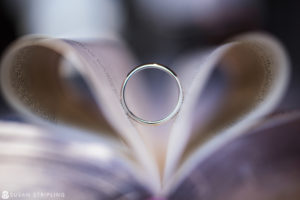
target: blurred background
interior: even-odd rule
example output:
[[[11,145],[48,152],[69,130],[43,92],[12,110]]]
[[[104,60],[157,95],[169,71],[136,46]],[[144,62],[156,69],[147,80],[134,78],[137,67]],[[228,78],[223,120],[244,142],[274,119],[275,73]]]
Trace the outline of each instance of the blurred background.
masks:
[[[0,54],[2,55],[4,51],[12,41],[25,34],[41,34],[59,37],[86,37],[90,38],[99,37],[121,37],[125,41],[140,63],[150,63],[155,62],[170,66],[176,57],[196,49],[218,45],[235,35],[251,31],[265,31],[275,36],[283,43],[290,55],[292,64],[292,80],[287,95],[277,110],[291,110],[299,108],[300,97],[298,90],[300,86],[300,50],[300,41],[299,37],[300,33],[300,1],[262,0],[179,0],[175,1],[169,0],[153,0],[149,1],[143,0],[129,0],[125,1],[117,0],[2,0],[0,4]],[[0,97],[0,118],[15,119],[16,117],[7,106],[2,97]]]

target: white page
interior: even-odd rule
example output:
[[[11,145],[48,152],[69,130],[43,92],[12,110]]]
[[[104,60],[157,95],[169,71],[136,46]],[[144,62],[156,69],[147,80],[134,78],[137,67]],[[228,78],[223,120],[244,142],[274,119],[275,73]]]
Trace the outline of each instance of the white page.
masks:
[[[128,147],[142,169],[146,172],[143,177],[154,191],[159,190],[160,186],[160,179],[154,156],[145,145],[142,137],[126,114],[121,106],[119,92],[123,79],[134,65],[127,50],[123,44],[118,41],[97,40],[81,42],[77,41],[33,37],[20,39],[7,53],[2,64],[2,88],[8,101],[30,121],[49,126],[56,124],[56,127],[62,128],[66,126],[71,126],[78,128],[90,128],[94,132],[102,133],[102,137],[114,140]],[[61,57],[67,60],[82,76],[95,99],[95,103],[91,102],[85,102],[85,98],[75,91],[73,95],[70,90],[66,85],[62,76],[65,72],[58,71],[63,67],[60,65]],[[94,116],[85,111],[89,110],[97,116]],[[81,113],[72,113],[73,111],[77,112],[81,107]],[[82,120],[82,115],[86,121]]]
[[[277,41],[268,35],[260,34],[249,34],[235,39],[234,41],[218,48],[201,64],[201,61],[190,70],[196,72],[193,77],[182,79],[183,85],[189,85],[189,87],[185,87],[185,100],[170,137],[164,180],[166,184],[165,192],[167,193],[177,185],[196,164],[200,162],[218,148],[230,140],[242,133],[257,122],[261,117],[266,115],[276,106],[283,95],[286,88],[289,76],[289,65],[287,57],[283,48]],[[216,66],[220,66],[221,65],[222,69],[228,78],[229,85],[222,102],[219,108],[212,115],[211,121],[207,122],[204,127],[197,127],[197,130],[192,130],[192,119],[195,114],[193,112],[197,103],[198,97],[201,93],[212,72]],[[229,110],[232,108],[236,108],[236,110]],[[186,73],[187,69],[181,73]],[[188,84],[183,83],[187,81]]]
[[[100,138],[93,135],[78,131],[77,133],[58,130],[39,128],[27,124],[0,121],[0,157],[2,162],[0,168],[0,184],[2,189],[1,193],[7,190],[12,199],[16,195],[27,194],[26,199],[43,198],[47,196],[40,197],[41,193],[55,195],[59,195],[60,199],[82,199],[86,198],[91,199],[108,199],[123,198],[138,199],[145,198],[150,195],[150,191],[145,183],[139,182],[136,176],[136,170],[120,155],[116,149],[111,149],[106,142]],[[22,195],[21,199],[25,199]]]

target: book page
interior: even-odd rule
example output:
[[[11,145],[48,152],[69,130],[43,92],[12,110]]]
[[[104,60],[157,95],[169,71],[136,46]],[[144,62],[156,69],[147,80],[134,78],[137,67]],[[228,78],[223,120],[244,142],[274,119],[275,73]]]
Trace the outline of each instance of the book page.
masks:
[[[0,121],[0,157],[1,161],[0,172],[1,195],[5,191],[10,198],[27,199],[70,199],[74,200],[91,199],[136,199],[136,200],[149,198],[151,194],[151,190],[136,178],[136,171],[129,165],[130,163],[114,149],[107,145],[106,141],[102,141],[101,138],[82,132],[64,131],[58,130],[58,133],[52,129],[42,129],[26,124],[8,122]]]
[[[216,49],[211,49],[193,57],[183,64],[182,70],[176,71],[183,87],[184,97],[184,102],[177,116],[165,124],[158,126],[145,126],[134,121],[127,116],[120,102],[120,92],[123,82],[127,75],[136,65],[127,49],[120,41],[98,40],[69,40],[35,37],[22,39],[12,46],[4,57],[1,72],[2,89],[8,101],[30,121],[59,130],[66,130],[71,127],[73,131],[80,129],[100,134],[102,138],[118,145],[130,153],[123,155],[136,164],[137,169],[144,170],[144,174],[139,173],[140,178],[151,188],[152,192],[157,194],[163,186],[163,192],[167,193],[184,179],[194,166],[223,144],[242,133],[256,123],[258,119],[271,111],[278,102],[284,91],[288,80],[288,62],[283,49],[277,41],[269,36],[261,34],[251,34],[236,39]],[[128,101],[138,115],[147,113],[160,115],[166,105],[171,105],[175,95],[172,83],[168,88],[172,93],[163,105],[153,102],[153,93],[146,90],[147,86],[142,77],[137,76],[137,80],[129,87],[127,93]],[[213,80],[216,71],[219,82],[210,84]]]
[[[97,131],[109,137],[118,137],[117,133],[113,129],[106,120],[101,112],[97,107],[97,105],[92,96],[89,87],[82,90],[77,89],[79,85],[72,86],[73,82],[69,81],[73,78],[80,77],[79,72],[73,64],[80,61],[74,56],[70,55],[68,59],[64,58],[63,54],[67,51],[58,45],[53,41],[53,47],[38,43],[46,39],[38,38],[26,38],[22,39],[9,50],[2,63],[2,89],[10,104],[12,104],[30,119],[39,120],[53,124],[73,126],[84,128],[93,131]],[[83,79],[79,84],[86,84]],[[55,48],[62,48],[56,51]],[[52,41],[48,39],[49,44]]]
[[[59,129],[72,127],[73,130],[80,129],[87,130],[100,134],[103,138],[117,143],[130,151],[132,155],[129,159],[134,159],[139,168],[145,171],[142,178],[147,181],[154,191],[160,189],[160,179],[158,170],[153,153],[149,149],[139,131],[128,117],[122,107],[120,101],[120,91],[123,81],[130,70],[135,66],[130,54],[125,46],[121,41],[95,39],[93,40],[67,40],[47,38],[34,37],[26,37],[18,41],[9,49],[2,62],[1,85],[4,93],[10,104],[23,114],[29,121]],[[131,100],[138,106],[139,99],[133,99]],[[139,92],[140,90],[138,86],[134,92]],[[79,77],[80,81],[75,80]]]
[[[164,180],[166,185],[166,190],[173,188],[201,161],[223,145],[244,132],[259,121],[260,118],[270,112],[277,104],[281,98],[285,90],[288,80],[289,71],[288,64],[288,60],[283,48],[276,40],[267,35],[261,34],[251,34],[237,38],[231,42],[220,47],[210,53],[208,51],[209,56],[199,61],[199,65],[194,64],[182,71],[181,79],[184,86],[185,95],[185,99],[170,136]],[[215,94],[205,96],[205,88],[215,70],[218,70],[222,77],[220,82],[222,91],[215,90]],[[212,99],[207,100],[216,104],[207,104],[207,106],[201,104],[202,100],[210,96]],[[202,114],[202,117],[195,119]],[[204,109],[200,110],[197,107]]]
[[[282,199],[286,200],[295,199],[299,199],[300,193],[299,189],[300,183],[300,174],[299,170],[300,164],[299,160],[300,152],[300,136],[299,131],[300,115],[299,111],[294,111],[281,114],[275,114],[262,121],[258,126],[240,137],[234,139],[217,150],[195,167],[172,193],[167,195],[169,200],[179,200],[183,199],[196,200],[200,199],[211,200],[267,200]]]

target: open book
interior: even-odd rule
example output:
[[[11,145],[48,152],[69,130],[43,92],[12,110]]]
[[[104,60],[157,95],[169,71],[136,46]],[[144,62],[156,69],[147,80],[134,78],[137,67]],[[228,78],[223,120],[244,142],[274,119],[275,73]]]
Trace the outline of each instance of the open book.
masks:
[[[2,91],[8,103],[20,113],[29,124],[0,122],[0,138],[1,160],[7,160],[6,165],[1,165],[0,178],[0,189],[11,192],[7,195],[17,195],[22,192],[28,195],[41,195],[33,192],[43,192],[69,199],[141,199],[153,197],[168,197],[172,199],[199,199],[199,194],[188,191],[185,184],[188,180],[195,185],[190,188],[208,189],[197,184],[196,174],[206,173],[197,168],[218,151],[234,141],[239,136],[258,127],[264,117],[274,109],[285,92],[289,78],[289,62],[284,49],[277,40],[266,34],[254,33],[237,37],[218,47],[197,52],[177,60],[171,68],[176,72],[183,88],[184,100],[176,117],[161,125],[154,126],[141,124],[128,117],[120,102],[120,92],[122,84],[127,75],[137,64],[124,43],[119,40],[106,39],[88,40],[59,39],[34,36],[28,36],[20,39],[9,48],[3,58],[1,69],[1,83]],[[158,84],[159,87],[167,87],[170,93],[162,104],[153,103],[158,95],[151,90],[147,90],[147,84],[141,76],[137,76],[126,93],[130,106],[138,115],[159,116],[163,110],[174,103],[173,84]],[[212,197],[205,200],[218,198]]]

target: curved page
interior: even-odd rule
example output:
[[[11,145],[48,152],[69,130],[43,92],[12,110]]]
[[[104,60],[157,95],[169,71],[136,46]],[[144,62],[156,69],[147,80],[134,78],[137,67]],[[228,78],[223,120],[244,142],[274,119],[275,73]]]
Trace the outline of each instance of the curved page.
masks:
[[[27,119],[34,122],[54,128],[64,128],[83,129],[98,133],[106,139],[127,147],[141,168],[150,174],[151,180],[147,179],[155,191],[160,187],[160,180],[156,165],[152,154],[144,144],[143,139],[126,114],[123,109],[120,102],[120,89],[124,78],[133,66],[131,57],[123,44],[119,41],[101,40],[92,40],[80,41],[46,38],[42,38],[31,36],[19,40],[9,49],[3,59],[1,71],[1,82],[2,89],[9,103],[19,111],[24,114]],[[81,81],[77,82],[76,77],[81,77]]]
[[[263,200],[286,199],[293,200],[299,199],[300,193],[299,189],[300,183],[300,174],[299,170],[300,164],[300,129],[299,125],[300,121],[300,113],[296,111],[284,114],[275,115],[266,120],[253,130],[249,131],[245,134],[229,142],[227,145],[223,146],[197,165],[171,194],[168,194],[168,199],[175,200],[180,200],[184,199],[195,200],[201,199],[210,200]]]
[[[1,195],[7,194],[10,198],[27,199],[71,199],[75,200],[88,199],[144,199],[150,196],[150,190],[143,186],[143,184],[136,179],[136,173],[120,155],[115,151],[111,150],[107,144],[93,136],[81,133],[74,134],[74,132],[64,133],[62,138],[60,132],[53,132],[53,130],[40,129],[32,126],[16,123],[0,122],[0,157],[1,161],[0,172],[0,177]],[[67,135],[72,137],[63,137]]]
[[[240,37],[218,48],[197,63],[194,59],[193,64],[184,69],[180,75],[183,83],[185,94],[185,100],[181,110],[174,124],[173,131],[170,136],[165,172],[165,182],[166,186],[165,191],[175,187],[194,167],[197,164],[217,149],[224,145],[235,137],[241,134],[259,121],[260,117],[264,116],[270,112],[277,104],[283,95],[288,81],[289,70],[287,57],[281,45],[274,39],[268,35],[260,34],[248,34]],[[221,93],[216,102],[208,115],[200,117],[198,121],[193,118],[199,114],[195,112],[202,94],[210,79],[209,78],[217,67],[225,79],[226,86],[219,87],[225,90]]]

